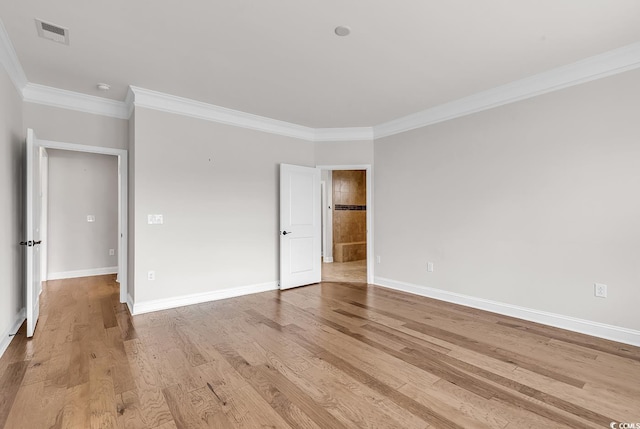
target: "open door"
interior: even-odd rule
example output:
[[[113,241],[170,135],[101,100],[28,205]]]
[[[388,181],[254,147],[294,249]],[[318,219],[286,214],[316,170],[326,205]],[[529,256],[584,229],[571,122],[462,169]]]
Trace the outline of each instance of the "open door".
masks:
[[[315,168],[281,164],[280,169],[280,289],[286,289],[309,284],[321,282],[321,222],[320,199],[320,170]]]
[[[39,251],[41,242],[40,231],[41,190],[40,169],[41,154],[33,130],[28,128],[26,143],[26,241],[21,243],[26,248],[26,274],[25,279],[27,326],[27,337],[33,337],[39,314],[39,295],[41,284],[40,256]]]

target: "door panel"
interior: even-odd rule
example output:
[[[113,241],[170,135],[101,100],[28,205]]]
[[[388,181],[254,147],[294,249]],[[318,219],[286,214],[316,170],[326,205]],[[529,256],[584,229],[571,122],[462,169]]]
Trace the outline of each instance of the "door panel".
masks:
[[[310,173],[306,174],[297,172],[293,172],[289,174],[290,186],[290,201],[294,202],[290,206],[291,217],[290,215],[290,224],[298,226],[312,225],[314,220],[314,206],[312,199],[314,195],[314,176],[310,176]]]
[[[280,288],[285,289],[320,282],[321,278],[321,258],[320,187],[320,170],[313,168],[285,164],[281,164],[280,169]]]
[[[314,242],[313,238],[296,238],[292,237],[289,239],[291,248],[290,257],[291,273],[299,274],[313,270],[313,260],[306,256],[313,254],[313,246]]]

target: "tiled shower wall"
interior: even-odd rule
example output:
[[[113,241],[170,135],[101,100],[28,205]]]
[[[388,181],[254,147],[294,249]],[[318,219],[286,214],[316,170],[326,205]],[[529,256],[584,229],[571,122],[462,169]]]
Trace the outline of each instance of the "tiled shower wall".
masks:
[[[334,170],[332,175],[333,179],[333,253],[335,262],[342,262],[366,259],[366,170]],[[345,243],[362,243],[357,245],[345,245]]]

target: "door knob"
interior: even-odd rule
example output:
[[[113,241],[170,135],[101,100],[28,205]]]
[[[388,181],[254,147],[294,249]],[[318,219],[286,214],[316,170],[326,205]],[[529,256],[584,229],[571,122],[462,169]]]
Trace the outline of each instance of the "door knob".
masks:
[[[292,232],[284,231],[283,230],[282,235],[292,234]]]

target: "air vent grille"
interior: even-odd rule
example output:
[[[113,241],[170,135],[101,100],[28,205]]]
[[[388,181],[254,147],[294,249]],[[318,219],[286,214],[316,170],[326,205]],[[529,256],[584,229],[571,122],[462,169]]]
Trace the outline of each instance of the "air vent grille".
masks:
[[[36,19],[36,23],[38,34],[41,37],[60,43],[68,45],[69,43],[69,30],[63,27]]]

